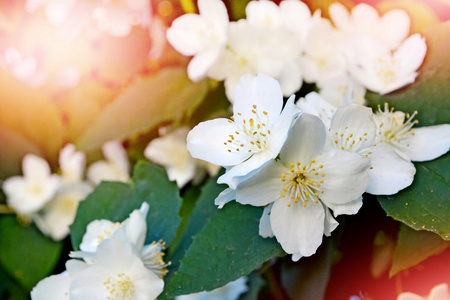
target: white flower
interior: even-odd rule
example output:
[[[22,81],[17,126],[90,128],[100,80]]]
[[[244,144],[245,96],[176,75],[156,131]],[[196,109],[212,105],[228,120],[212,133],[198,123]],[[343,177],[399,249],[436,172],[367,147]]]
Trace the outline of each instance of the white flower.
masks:
[[[70,300],[125,299],[145,300],[154,299],[162,292],[164,285],[163,279],[145,267],[140,257],[135,254],[130,244],[121,241],[115,238],[110,238],[101,242],[96,251],[96,263],[88,266],[85,270],[81,271],[73,280],[70,286]]]
[[[321,243],[323,234],[329,235],[338,224],[329,213],[329,207],[342,213],[355,213],[353,200],[359,198],[366,189],[369,182],[368,170],[370,160],[358,154],[339,150],[324,152],[324,148],[326,140],[326,131],[322,121],[317,117],[303,113],[297,120],[293,126],[288,138],[280,153],[280,159],[271,161],[257,173],[245,181],[239,184],[236,191],[236,201],[243,204],[250,204],[254,206],[265,206],[273,203],[270,213],[270,224],[273,234],[286,252],[293,255],[292,259],[296,262],[300,257],[313,255]]]
[[[106,143],[102,147],[102,152],[107,161],[98,161],[89,166],[87,173],[87,178],[92,182],[97,185],[102,181],[115,181],[128,182],[130,179],[129,170],[130,168],[128,160],[127,152],[119,141],[111,141]]]
[[[109,220],[94,220],[88,224],[86,232],[83,237],[79,248],[84,252],[95,252],[99,244],[104,240],[113,236],[135,246],[138,251],[141,251],[144,244],[147,228],[146,221],[146,217],[148,213],[149,207],[148,203],[143,202],[139,210],[134,210],[127,219],[120,223],[115,223]],[[116,231],[121,228],[120,232]]]
[[[349,70],[354,79],[369,90],[382,94],[386,94],[415,81],[416,76],[418,75],[417,70],[421,65],[424,59],[427,48],[425,41],[419,34],[414,34],[404,41],[398,49],[394,53],[385,45],[373,38],[369,37],[354,38],[353,42],[354,52],[351,56],[347,54],[347,59],[349,63]]]
[[[340,149],[347,151],[355,152],[370,158],[371,166],[369,170],[370,182],[366,192],[378,195],[391,195],[409,186],[412,182],[416,171],[414,165],[408,160],[406,160],[397,155],[393,149],[383,143],[376,143],[376,127],[371,108],[353,104],[340,107],[336,110],[331,121],[330,129],[328,137],[328,148]]]
[[[224,80],[227,98],[233,103],[235,95],[233,94],[236,86],[241,77],[247,73],[256,74],[260,72],[276,78],[282,74],[285,70],[286,64],[286,46],[281,47],[280,45],[294,43],[287,31],[281,30],[270,31],[264,28],[253,27],[246,19],[242,19],[237,22],[230,23],[228,31],[228,41],[226,46],[217,60],[211,67],[207,75],[209,77],[219,81]]]
[[[319,117],[329,129],[327,149],[339,149],[347,151],[355,152],[370,158],[371,162],[371,167],[369,170],[370,182],[366,192],[378,195],[391,195],[408,186],[412,183],[415,173],[415,169],[414,165],[398,156],[390,147],[376,142],[376,127],[371,109],[355,104],[348,103],[345,106],[337,107],[327,102],[316,93],[312,92],[307,95],[296,104],[305,112],[313,114]],[[344,102],[348,102],[352,92],[349,89]]]
[[[337,48],[337,32],[332,26],[329,20],[322,18],[317,18],[314,23],[310,33],[306,40],[302,55],[299,59],[298,62],[303,74],[305,83],[313,83],[326,80],[337,75],[344,73],[346,70],[346,63],[345,58]]]
[[[409,292],[404,292],[400,294],[397,298],[397,300],[450,300],[450,294],[448,288],[448,284],[446,283],[442,283],[432,288],[428,297],[422,297],[416,294]]]
[[[259,74],[255,77],[249,74],[241,78],[235,92],[235,102],[231,119],[220,118],[203,122],[192,129],[187,137],[188,149],[193,157],[207,161],[213,164],[228,167],[228,171],[218,179],[218,183],[227,183],[231,188],[235,188],[238,183],[236,177],[244,176],[277,156],[286,139],[294,117],[298,113],[293,103],[294,97],[290,98],[282,112],[283,98],[282,93],[277,81],[267,75]]]
[[[247,279],[246,277],[242,277],[234,281],[230,282],[224,286],[210,291],[205,291],[197,293],[187,295],[179,296],[174,299],[178,300],[237,300],[241,294],[248,290],[247,284],[246,286]]]
[[[174,20],[171,26],[167,31],[166,35],[169,42],[177,51],[186,56],[194,56],[188,66],[188,75],[191,80],[197,81],[203,79],[211,65],[215,62],[226,43],[227,39],[227,30],[229,22],[226,8],[223,2],[219,0],[199,0],[198,5],[200,14],[186,14]]]
[[[69,227],[74,221],[79,202],[85,199],[85,197],[92,191],[92,187],[89,184],[81,182],[76,182],[71,184],[67,184],[61,187],[54,198],[50,201],[37,213],[33,215],[33,219],[39,229],[46,235],[57,241],[64,239],[69,233]]]
[[[132,248],[134,253],[140,257],[145,267],[162,278],[168,272],[166,268],[170,263],[165,264],[163,260],[165,245],[163,241],[155,241],[148,245],[144,245],[146,237],[147,229],[146,217],[150,206],[144,201],[139,210],[134,210],[127,219],[120,223],[114,223],[108,220],[94,220],[88,226],[79,248],[83,251],[71,252],[70,256],[74,258],[82,258],[90,264],[96,263],[96,252],[99,245],[104,241],[108,239],[116,239],[128,244]]]
[[[153,140],[149,143],[144,152],[146,158],[160,165],[164,166],[167,172],[169,179],[177,182],[178,187],[181,188],[190,181],[195,178],[203,178],[204,171],[207,170],[210,176],[214,176],[218,172],[220,167],[194,159],[191,156],[187,149],[186,140],[189,129],[188,127],[180,127],[169,133]]]
[[[313,18],[307,5],[300,1],[281,1],[278,7],[274,2],[268,1],[250,1],[246,7],[246,14],[248,23],[255,28],[263,29],[263,34],[265,34],[267,39],[273,39],[271,36],[275,35],[284,38],[276,43],[275,47],[277,51],[281,51],[284,62],[284,67],[279,75],[268,73],[275,77],[279,82],[284,96],[288,96],[299,90],[302,84],[302,76],[300,67],[296,62],[300,56],[306,40],[315,21],[320,18],[320,12],[316,13]],[[261,72],[264,70],[255,70]]]
[[[380,143],[390,146],[400,156],[407,160],[416,161],[426,161],[434,159],[444,154],[449,150],[450,144],[450,124],[446,124],[415,128],[411,128],[419,121],[412,121],[417,112],[410,115],[403,112],[390,110],[386,102],[383,112],[380,106],[374,117],[377,129],[377,144]]]
[[[47,202],[51,200],[60,186],[61,181],[58,175],[52,175],[50,171],[50,167],[44,159],[32,154],[26,154],[22,161],[22,166],[23,176],[13,176],[4,181],[3,185],[3,189],[7,197],[7,204],[13,208],[17,213],[24,214],[31,214],[36,212],[42,208]]]
[[[68,144],[60,151],[59,158],[59,166],[61,170],[62,178],[65,183],[77,182],[82,180],[84,172],[85,167],[86,157],[84,153],[80,151],[76,151],[76,147],[72,144]]]
[[[329,9],[330,15],[335,26],[339,29],[339,33],[345,38],[351,38],[363,35],[371,35],[392,50],[396,49],[404,39],[408,36],[410,25],[410,20],[408,15],[405,11],[397,9],[392,10],[380,17],[376,9],[369,5],[362,3],[355,6],[352,10],[351,15],[341,3],[333,3]]]

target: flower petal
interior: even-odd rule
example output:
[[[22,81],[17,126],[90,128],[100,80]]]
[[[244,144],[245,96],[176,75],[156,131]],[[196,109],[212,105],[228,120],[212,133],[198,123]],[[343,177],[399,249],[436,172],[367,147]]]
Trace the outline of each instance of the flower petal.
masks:
[[[53,275],[42,280],[35,286],[31,292],[31,298],[34,300],[59,300],[70,299],[68,293],[71,281],[71,280],[67,272],[62,273],[57,275]]]
[[[273,237],[273,234],[270,222],[270,216],[273,203],[272,203],[265,207],[259,223],[259,235],[265,238],[269,237]]]
[[[50,167],[47,161],[40,157],[33,154],[28,154],[23,157],[22,163],[22,169],[24,176],[33,180],[44,180],[51,174]]]
[[[337,108],[337,107],[322,98],[322,96],[315,92],[309,92],[305,97],[300,99],[296,104],[303,112],[311,114],[316,116],[320,118],[325,124],[326,128],[330,128],[331,119],[333,115]]]
[[[344,204],[337,204],[329,203],[323,200],[322,200],[328,208],[329,208],[334,211],[333,212],[334,216],[336,217],[343,214],[348,215],[353,215],[357,213],[362,206],[362,196],[360,196],[354,200],[351,201]]]
[[[190,131],[187,137],[187,148],[192,157],[204,160],[216,165],[225,166],[233,166],[242,162],[252,155],[243,151],[239,152],[234,151],[230,152],[228,147],[224,144],[230,139],[230,135],[233,135],[237,129],[236,125],[227,119],[219,118],[200,123]]]
[[[281,195],[282,186],[281,185],[281,174],[286,171],[285,167],[279,162],[275,161],[271,161],[254,175],[245,181],[239,184],[236,191],[236,201],[242,204],[249,204],[255,206],[264,206],[279,199]]]
[[[215,200],[214,204],[217,205],[219,209],[223,208],[224,205],[229,202],[235,199],[236,199],[236,191],[235,189],[227,188],[221,192]]]
[[[221,49],[220,47],[216,49],[212,49],[208,51],[200,53],[191,59],[187,68],[188,78],[196,82],[204,79],[209,69],[214,63],[218,59]]]
[[[414,136],[411,137],[408,141],[409,147],[403,147],[402,150],[412,161],[425,161],[432,160],[448,152],[450,147],[450,124],[439,125],[415,128]]]
[[[274,78],[259,72],[257,76],[251,75],[249,73],[241,77],[234,91],[234,95],[233,116],[237,124],[243,124],[243,119],[248,119],[257,117],[262,120],[267,119],[266,126],[271,129],[273,125],[277,120],[281,112],[283,103],[283,95],[279,83]],[[256,110],[256,114],[252,112]],[[254,104],[257,108],[255,109]]]
[[[316,163],[324,165],[322,171],[325,174],[321,189],[325,192],[319,196],[325,203],[340,204],[344,204],[350,202],[363,194],[369,183],[369,178],[368,171],[370,164],[370,160],[359,154],[346,151],[337,150],[333,150],[325,153],[316,159]]]
[[[326,236],[330,236],[332,231],[334,231],[339,224],[333,217],[330,211],[327,207],[324,207],[325,212],[324,233]]]
[[[355,152],[371,147],[374,143],[376,132],[376,127],[375,123],[371,117],[373,112],[370,108],[355,104],[348,105],[339,107],[333,116],[331,122],[329,138],[334,148],[344,150]]]
[[[281,159],[286,162],[308,161],[322,153],[325,143],[326,134],[325,127],[322,121],[318,117],[304,113],[301,114],[292,127],[288,138],[280,153]]]
[[[277,240],[288,254],[301,253],[302,256],[310,256],[315,253],[322,242],[322,237],[324,233],[324,225],[325,213],[321,203],[304,206],[300,205],[291,205],[289,208],[284,201],[281,200],[274,203],[271,211],[270,220],[273,232]]]
[[[413,164],[397,155],[393,149],[386,145],[380,144],[367,150],[372,153],[368,155],[371,161],[371,168],[369,169],[370,183],[365,192],[375,195],[392,195],[409,186],[413,181],[416,170]]]

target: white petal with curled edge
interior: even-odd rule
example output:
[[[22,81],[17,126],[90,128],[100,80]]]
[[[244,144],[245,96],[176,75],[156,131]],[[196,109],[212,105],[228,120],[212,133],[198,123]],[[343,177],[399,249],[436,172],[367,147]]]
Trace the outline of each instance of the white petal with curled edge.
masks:
[[[321,203],[310,203],[305,207],[300,204],[294,204],[288,207],[286,202],[282,200],[278,200],[273,205],[270,217],[271,224],[274,235],[286,253],[290,254],[299,253],[303,256],[310,256],[314,254],[322,242],[322,238],[324,233],[324,223],[325,213]]]
[[[450,147],[450,124],[444,124],[432,126],[414,128],[414,135],[408,139],[409,147],[402,147],[402,152],[408,156],[413,161],[425,161],[432,160],[448,152]]]
[[[354,200],[348,202],[344,204],[337,204],[329,203],[323,200],[324,204],[333,211],[333,215],[336,217],[343,214],[348,215],[353,215],[357,213],[362,206],[362,196],[360,196]],[[336,222],[336,226],[337,226],[337,222],[335,221]]]
[[[269,237],[273,237],[273,234],[270,222],[270,215],[273,204],[274,203],[272,203],[265,207],[262,215],[260,219],[259,228],[259,235],[265,238]]]
[[[236,199],[236,190],[229,188],[227,188],[221,192],[215,200],[214,204],[218,206],[219,209],[223,208],[224,205],[229,202],[235,199]]]
[[[239,152],[234,151],[230,152],[228,147],[224,144],[230,139],[230,135],[234,135],[235,131],[239,129],[231,120],[220,118],[200,123],[190,131],[187,137],[187,148],[192,157],[204,160],[216,165],[225,166],[232,166],[240,163],[247,159],[251,154],[247,153],[243,151]]]
[[[371,161],[371,167],[369,171],[370,182],[365,192],[376,195],[392,195],[409,186],[413,181],[416,170],[413,164],[397,155],[393,149],[386,145],[380,144],[370,148],[365,152],[371,152],[368,156]]]
[[[336,229],[339,224],[333,217],[329,209],[324,205],[325,214],[324,225],[324,235],[329,236],[330,236],[332,231],[334,231],[334,229]]]

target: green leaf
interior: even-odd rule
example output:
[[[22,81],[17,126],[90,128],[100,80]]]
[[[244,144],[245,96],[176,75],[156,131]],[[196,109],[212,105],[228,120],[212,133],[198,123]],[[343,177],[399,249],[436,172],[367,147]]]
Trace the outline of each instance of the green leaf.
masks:
[[[318,249],[317,253],[310,257],[303,258],[297,263],[293,263],[290,259],[285,261],[283,265],[282,265],[281,278],[284,288],[291,299],[324,299],[326,289],[330,276],[333,254],[335,248],[331,239],[325,239],[323,245]]]
[[[401,191],[395,195],[387,196],[379,196],[378,200],[388,216],[400,221],[417,230],[426,230],[434,232],[440,235],[444,240],[450,240],[450,204],[448,198],[450,171],[450,153],[444,156],[432,161],[420,163],[415,163],[417,171],[413,182],[411,186]]]
[[[76,142],[79,149],[88,150],[98,149],[106,142],[115,139],[122,140],[134,137],[148,131],[163,121],[179,122],[183,117],[190,116],[206,95],[208,87],[207,80],[195,83],[191,82],[187,76],[185,68],[166,68],[150,76],[139,78],[100,113],[79,138]]]
[[[450,84],[450,50],[450,38],[450,22],[446,22],[438,25],[427,28],[422,34],[426,39],[428,49],[425,60],[419,71],[419,75],[414,84],[395,92],[383,96],[375,93],[367,93],[366,97],[370,105],[375,108],[378,104],[383,105],[387,102],[397,110],[411,113],[417,110],[418,112],[416,119],[420,121],[420,126],[427,126],[437,124],[450,123]]]
[[[63,246],[63,242],[55,242],[43,236],[34,225],[23,227],[19,225],[14,215],[4,215],[0,217],[0,264],[7,273],[18,282],[29,292],[42,278],[50,275],[59,260]]]
[[[135,196],[135,192],[131,185],[120,182],[102,182],[97,187],[84,201],[80,202],[75,220],[70,227],[72,245],[75,250],[78,250],[83,236],[89,223],[95,220],[102,219],[107,219],[116,222],[121,222],[128,217],[133,210],[139,208],[141,203]]]
[[[80,203],[75,220],[71,228],[71,238],[74,249],[78,249],[79,245],[86,230],[87,225],[94,220],[101,219],[106,219],[116,222],[121,222],[126,219],[133,210],[139,208],[144,201],[150,205],[150,209],[147,217],[147,234],[146,241],[149,243],[156,240],[163,239],[168,245],[172,241],[181,219],[177,214],[181,206],[181,199],[179,196],[179,191],[175,183],[169,181],[163,168],[154,165],[147,162],[141,162],[136,165],[133,177],[134,183],[128,184],[120,182],[102,182],[85,200]]]
[[[423,261],[429,257],[440,253],[450,246],[450,242],[444,240],[434,233],[425,231],[417,231],[405,225],[401,225],[394,254],[393,264],[390,270],[390,275],[391,277],[401,271],[409,268]]]
[[[179,190],[175,182],[169,181],[165,169],[158,166],[145,162],[139,162],[135,167],[133,178],[137,198],[140,202],[144,201],[150,204],[150,209],[147,218],[147,223],[148,231],[146,241],[148,243],[162,239],[168,246],[174,240],[176,231],[181,221],[179,214],[182,201],[179,195]]]
[[[195,236],[191,245],[181,262],[179,270],[175,273],[171,281],[167,285],[163,295],[170,298],[180,295],[218,288],[249,273],[264,262],[275,256],[284,255],[284,252],[276,240],[272,238],[267,239],[260,237],[258,233],[259,222],[263,209],[262,207],[244,206],[232,201],[213,216],[201,232]]]
[[[214,199],[223,191],[226,186],[224,185],[220,185],[216,183],[217,179],[220,174],[213,178],[210,178],[206,184],[201,189],[201,194],[196,203],[196,205],[189,218],[189,222],[183,235],[180,240],[178,246],[169,257],[172,263],[171,267],[169,269],[169,275],[167,279],[170,280],[174,270],[177,270],[181,259],[183,258],[187,250],[191,244],[194,236],[200,232],[204,227],[209,219],[218,212],[218,208],[214,203]]]

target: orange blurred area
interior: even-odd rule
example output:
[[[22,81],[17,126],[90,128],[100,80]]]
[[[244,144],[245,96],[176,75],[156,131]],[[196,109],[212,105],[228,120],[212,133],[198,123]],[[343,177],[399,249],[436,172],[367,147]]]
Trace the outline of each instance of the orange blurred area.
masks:
[[[125,36],[113,36],[102,31],[94,21],[89,21],[56,27],[49,22],[43,7],[32,13],[26,13],[26,1],[7,0],[0,3],[0,179],[20,172],[20,160],[27,153],[34,153],[46,158],[54,167],[59,151],[65,143],[74,143],[100,114],[107,105],[111,103],[138,78],[153,73],[164,66],[185,65],[186,59],[177,53],[166,43],[164,32],[167,24],[182,13],[181,6],[174,1],[163,0],[153,2],[151,23],[148,27],[140,26],[133,26],[130,33]],[[76,8],[72,13],[78,17]]]

